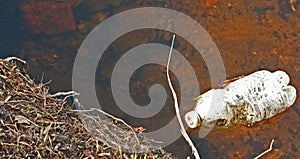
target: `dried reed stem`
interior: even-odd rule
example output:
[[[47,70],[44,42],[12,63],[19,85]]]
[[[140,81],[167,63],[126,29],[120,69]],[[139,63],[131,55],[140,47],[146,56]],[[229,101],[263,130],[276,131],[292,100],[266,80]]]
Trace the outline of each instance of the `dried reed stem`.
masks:
[[[196,159],[200,159],[200,156],[196,148],[186,132],[182,122],[182,120],[180,116],[178,104],[178,101],[176,93],[172,85],[169,74],[169,66],[171,58],[171,56],[174,44],[175,39],[175,35],[174,33],[171,46],[168,59],[167,66],[167,74],[168,84],[171,90],[174,101],[174,105],[176,113],[177,118],[181,128],[180,129],[181,133],[186,141],[187,141],[192,150],[192,152],[194,156]]]

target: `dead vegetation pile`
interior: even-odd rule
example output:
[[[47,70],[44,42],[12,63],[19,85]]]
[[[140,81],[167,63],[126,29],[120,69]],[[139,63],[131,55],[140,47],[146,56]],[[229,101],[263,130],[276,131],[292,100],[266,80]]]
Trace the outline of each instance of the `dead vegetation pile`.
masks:
[[[4,60],[0,59],[0,158],[134,158],[175,158],[162,150],[152,145],[152,140],[136,135],[132,128],[124,122],[111,116],[105,120],[93,115],[92,111],[75,111],[67,104],[66,100],[68,97],[76,95],[76,92],[59,92],[55,94],[49,94],[49,88],[43,83],[35,83],[17,64],[25,64],[25,62],[17,58],[8,58]],[[143,151],[147,153],[138,153]],[[83,121],[80,120],[80,116]]]

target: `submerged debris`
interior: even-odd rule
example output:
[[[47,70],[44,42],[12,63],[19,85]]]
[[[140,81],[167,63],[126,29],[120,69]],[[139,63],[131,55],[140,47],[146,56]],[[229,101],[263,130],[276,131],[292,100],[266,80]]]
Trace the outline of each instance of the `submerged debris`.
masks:
[[[76,25],[71,3],[72,2],[62,1],[25,1],[19,5],[19,10],[20,8],[21,15],[24,20],[26,27],[27,27],[35,34],[46,34],[51,35],[55,34],[68,32],[76,30]]]
[[[298,0],[289,0],[290,6],[293,12],[294,11],[295,12],[296,11],[295,4],[297,1]]]
[[[290,80],[288,75],[282,71],[277,71],[272,73],[266,70],[261,70],[236,80],[236,81],[230,83],[223,88],[219,89],[213,89],[201,95],[194,110],[187,113],[185,119],[189,127],[194,128],[201,125],[212,127],[216,125],[219,127],[226,127],[237,124],[250,125],[261,120],[270,118],[290,107],[296,101],[296,90],[293,86],[289,85]]]
[[[203,0],[205,1],[200,1],[201,4],[203,8],[209,8],[214,6],[218,1],[219,0]]]
[[[17,66],[16,61],[25,64],[23,60],[16,58],[8,58],[4,60],[0,59],[0,158],[129,158],[134,155],[145,158],[174,158],[172,155],[160,149],[146,153],[136,153],[124,152],[105,143],[115,142],[117,143],[121,141],[109,141],[109,139],[101,141],[96,138],[87,130],[76,112],[67,104],[66,99],[77,94],[73,91],[67,92],[59,92],[55,94],[49,94],[49,89],[44,83],[36,83],[22,70]],[[113,126],[116,139],[121,139],[118,136],[124,137],[122,124],[113,125],[111,121],[108,126],[106,121],[99,120],[96,122],[102,122],[102,126],[110,127]],[[113,133],[106,129],[102,129],[108,134]],[[128,135],[128,141],[133,138]],[[135,147],[142,146],[136,143]],[[98,126],[98,131],[103,128]],[[86,116],[85,117],[92,119],[92,117]]]

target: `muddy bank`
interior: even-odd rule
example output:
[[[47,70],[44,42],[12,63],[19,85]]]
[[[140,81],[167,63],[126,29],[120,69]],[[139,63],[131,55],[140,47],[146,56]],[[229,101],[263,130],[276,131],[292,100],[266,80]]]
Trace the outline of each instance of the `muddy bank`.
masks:
[[[78,93],[72,91],[68,92],[58,92],[50,95],[48,86],[42,81],[38,84],[30,78],[24,71],[22,65],[26,65],[25,61],[15,58],[0,59],[0,157],[3,158],[93,158],[132,158],[132,156],[147,158],[174,158],[171,154],[167,153],[157,147],[151,150],[146,148],[152,147],[150,143],[143,143],[144,140],[134,139],[137,132],[141,133],[139,129],[134,129],[129,126],[132,130],[133,131],[125,130],[120,122],[107,119],[94,118],[91,121],[92,116],[82,112],[74,111],[71,106],[67,104],[66,99]],[[86,123],[92,121],[100,123],[97,128],[100,136],[91,135],[89,126],[97,124],[93,123]],[[138,149],[149,150],[141,152],[143,151],[129,151]],[[113,133],[114,138],[102,138],[112,136]],[[85,119],[80,118],[84,114]],[[126,134],[127,140],[123,139]],[[115,128],[113,132],[111,128]],[[123,145],[127,145],[126,149]]]

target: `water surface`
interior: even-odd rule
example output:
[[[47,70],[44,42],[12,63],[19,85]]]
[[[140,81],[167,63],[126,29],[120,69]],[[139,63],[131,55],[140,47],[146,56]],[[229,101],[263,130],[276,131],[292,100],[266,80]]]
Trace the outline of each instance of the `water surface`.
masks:
[[[190,16],[204,27],[211,36],[218,47],[224,62],[227,78],[245,75],[258,70],[265,69],[273,71],[278,69],[286,71],[290,75],[291,84],[295,86],[298,92],[300,87],[300,5],[298,1],[295,5],[297,10],[292,12],[288,1],[282,0],[258,1],[234,0],[217,2],[214,7],[202,8],[198,0],[152,1],[132,1],[128,0],[120,1],[101,2],[90,0],[75,1],[71,3],[77,29],[70,32],[49,35],[43,34],[33,34],[26,24],[19,10],[20,1],[1,0],[0,5],[1,14],[0,19],[1,24],[0,28],[1,34],[0,48],[1,58],[12,55],[19,56],[28,62],[28,72],[38,81],[43,75],[44,81],[53,80],[50,84],[51,91],[62,91],[71,89],[72,68],[75,57],[82,41],[95,26],[111,16],[126,10],[141,7],[160,7],[172,9]],[[130,92],[133,100],[139,105],[143,106],[150,102],[148,91],[153,84],[160,84],[165,87],[168,94],[167,102],[159,113],[151,118],[139,119],[132,117],[121,111],[115,103],[110,88],[110,79],[113,66],[124,53],[135,46],[148,43],[158,43],[170,46],[171,33],[160,30],[150,29],[142,29],[123,35],[110,45],[99,62],[96,79],[96,88],[101,104],[105,105],[103,109],[115,115],[124,119],[132,125],[143,126],[149,131],[155,130],[160,128],[174,117],[173,103],[167,85],[165,76],[166,68],[159,65],[147,65],[135,71],[130,82]],[[215,130],[203,139],[198,138],[198,129],[188,130],[200,153],[202,158],[252,158],[267,148],[271,140],[275,139],[274,146],[276,155],[282,158],[297,158],[300,154],[300,101],[298,97],[296,102],[291,108],[272,119],[261,122],[250,127],[238,126],[222,130]],[[183,54],[193,67],[198,78],[200,91],[203,92],[211,88],[210,79],[206,64],[202,58],[188,41],[178,36],[174,47]],[[181,138],[165,148],[179,158],[184,158],[191,153],[187,143]],[[180,88],[176,76],[172,73],[172,81],[180,97]],[[183,107],[192,109],[192,105]]]

